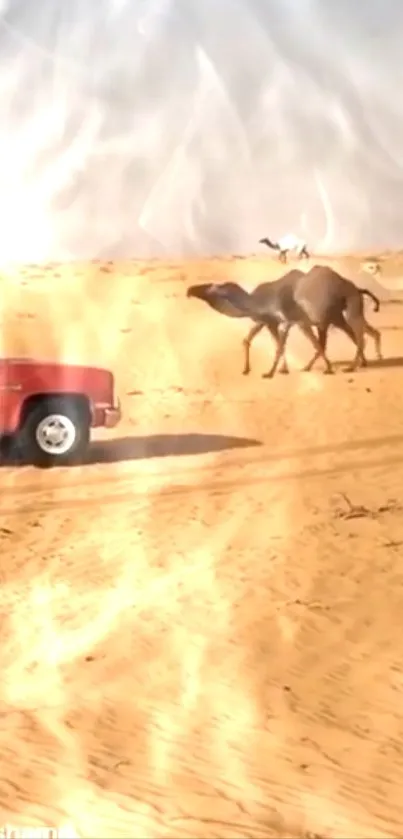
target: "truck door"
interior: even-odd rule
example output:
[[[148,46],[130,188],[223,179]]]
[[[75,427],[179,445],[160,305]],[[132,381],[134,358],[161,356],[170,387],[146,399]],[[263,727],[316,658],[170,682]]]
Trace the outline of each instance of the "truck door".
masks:
[[[0,359],[0,435],[4,431],[5,423],[5,404],[7,381],[7,367],[6,362],[2,359]]]
[[[0,359],[0,434],[13,433],[16,429],[16,422],[18,425],[18,411],[21,400],[22,383],[19,380],[19,364],[13,364],[9,359]]]

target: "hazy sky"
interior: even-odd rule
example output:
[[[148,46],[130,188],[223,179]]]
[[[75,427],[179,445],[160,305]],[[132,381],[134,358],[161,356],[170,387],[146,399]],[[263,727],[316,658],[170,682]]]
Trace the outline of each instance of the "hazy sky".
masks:
[[[255,251],[261,235],[277,237],[289,232],[303,235],[314,250],[403,246],[403,63],[401,58],[403,0],[183,0],[0,0],[1,218],[0,258],[25,260]]]

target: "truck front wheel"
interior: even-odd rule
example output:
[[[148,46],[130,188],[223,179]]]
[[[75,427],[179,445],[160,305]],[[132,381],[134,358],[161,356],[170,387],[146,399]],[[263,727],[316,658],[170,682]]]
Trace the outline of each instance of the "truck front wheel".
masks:
[[[86,453],[90,437],[90,418],[88,409],[72,399],[54,398],[43,399],[29,409],[19,436],[19,446],[25,459],[38,466],[46,466],[67,465],[80,462]]]

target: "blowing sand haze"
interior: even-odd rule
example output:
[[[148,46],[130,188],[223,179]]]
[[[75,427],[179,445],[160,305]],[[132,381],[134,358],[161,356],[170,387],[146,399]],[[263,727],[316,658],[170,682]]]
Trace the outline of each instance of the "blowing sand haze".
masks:
[[[249,289],[284,272],[276,257],[162,264],[136,262],[26,268],[1,277],[2,298],[8,314],[3,337],[5,355],[29,355],[104,367],[115,372],[124,417],[116,429],[99,431],[85,463],[77,468],[42,471],[3,463],[1,470],[2,629],[0,745],[3,754],[0,807],[3,822],[21,827],[72,824],[80,837],[210,837],[363,839],[400,836],[403,823],[402,603],[403,487],[402,387],[403,309],[393,292],[403,274],[403,258],[390,254],[382,266],[388,287],[375,322],[383,337],[383,362],[368,344],[368,369],[352,375],[341,370],[351,358],[352,344],[340,331],[329,332],[328,352],[336,364],[336,376],[299,372],[313,352],[301,333],[292,330],[287,351],[291,375],[266,381],[260,377],[274,356],[274,346],[266,330],[255,341],[253,375],[241,376],[244,319],[223,319],[185,296],[190,285],[231,280]],[[360,258],[328,263],[356,282]]]

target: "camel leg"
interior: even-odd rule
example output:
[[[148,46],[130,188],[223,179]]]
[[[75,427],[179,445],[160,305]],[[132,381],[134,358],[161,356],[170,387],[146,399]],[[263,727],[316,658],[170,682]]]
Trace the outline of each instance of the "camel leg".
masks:
[[[263,374],[263,378],[272,378],[276,372],[277,368],[282,356],[285,355],[285,351],[288,335],[291,328],[292,324],[288,323],[283,323],[278,326],[277,333],[277,341],[275,357],[271,368],[267,373]]]
[[[266,324],[266,327],[270,333],[275,343],[276,347],[278,346],[279,338],[279,325],[272,325]],[[284,351],[282,355],[279,360],[282,360],[281,366],[278,367],[277,372],[283,375],[289,375],[289,369]]]
[[[278,368],[278,373],[283,375],[287,375],[289,374],[289,370],[288,365],[285,354],[283,351],[281,367],[280,365]]]
[[[326,348],[326,342],[327,328],[322,327],[318,328],[318,339],[315,335],[310,324],[306,322],[299,322],[298,324],[301,330],[311,343],[316,351],[313,358],[303,370],[311,369],[317,358],[322,358],[325,364],[324,374],[332,374],[333,370],[332,366],[326,355],[325,346]],[[324,347],[322,345],[324,340]]]
[[[358,346],[356,334],[354,330],[346,320],[342,312],[337,318],[332,321],[332,325],[344,332],[349,337],[356,347]],[[318,338],[324,351],[326,351],[329,324],[318,329]],[[380,351],[380,333],[367,324],[365,326],[365,331],[372,336],[375,341],[377,353]],[[305,371],[311,370],[314,364],[319,357],[318,351],[303,369]],[[367,362],[363,351],[362,350],[361,366],[367,366]]]
[[[254,339],[265,326],[270,333],[277,347],[279,339],[277,327],[261,323],[259,324],[254,324],[243,342],[244,354],[244,364],[243,375],[247,375],[251,372],[250,357],[250,347]],[[288,374],[289,371],[285,355],[283,354],[282,364],[278,371],[280,374]]]
[[[356,358],[358,357],[360,362],[359,366],[366,367],[367,363],[364,352],[364,336],[365,332],[371,333],[372,328],[368,325],[363,317],[363,328],[361,349],[361,353],[359,349],[360,342],[356,332],[345,318],[342,313],[333,324],[340,329],[350,338],[357,348],[357,353]],[[380,340],[380,336],[376,329],[374,331],[377,335]],[[377,352],[380,348],[377,343]],[[351,370],[350,366],[347,370]],[[375,341],[375,337],[373,336]]]
[[[373,338],[375,345],[375,350],[376,356],[379,361],[383,358],[381,347],[381,333],[377,329],[373,327],[365,320],[365,333],[369,335]]]
[[[326,351],[327,340],[328,326],[318,327],[318,341],[320,345],[322,352],[325,353]],[[316,362],[321,356],[321,352],[317,349],[313,356],[307,364],[302,368],[303,372],[310,372]]]
[[[364,353],[364,337],[366,330],[366,322],[364,317],[361,314],[352,321],[346,322],[346,326],[350,329],[354,335],[354,341],[357,347],[355,356],[352,363],[345,369],[345,372],[354,372],[358,369],[367,365]]]
[[[252,327],[243,341],[244,357],[244,367],[242,371],[243,375],[247,375],[251,372],[250,359],[250,347],[256,335],[260,333],[264,326],[264,324],[260,323],[255,323]]]

